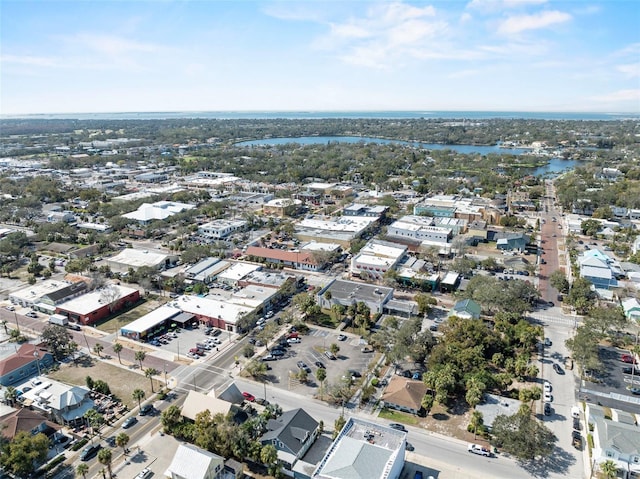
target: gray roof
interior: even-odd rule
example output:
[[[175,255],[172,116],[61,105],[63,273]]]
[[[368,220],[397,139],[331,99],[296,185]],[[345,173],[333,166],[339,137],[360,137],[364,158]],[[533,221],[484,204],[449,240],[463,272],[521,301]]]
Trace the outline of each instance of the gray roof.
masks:
[[[284,445],[285,450],[297,455],[300,450],[308,438],[317,428],[319,423],[301,408],[285,412],[279,418],[269,420],[266,426],[268,430],[260,439],[260,443],[271,443],[275,438]],[[278,449],[283,449],[277,446]]]
[[[598,435],[598,443],[602,449],[615,449],[623,454],[634,455],[640,455],[640,428],[635,425],[627,424],[596,417],[594,421],[596,425],[594,432]]]
[[[336,450],[326,463],[322,471],[323,476],[344,479],[370,479],[380,477],[382,472],[387,465],[394,451],[350,437],[344,437],[342,440],[342,446]]]

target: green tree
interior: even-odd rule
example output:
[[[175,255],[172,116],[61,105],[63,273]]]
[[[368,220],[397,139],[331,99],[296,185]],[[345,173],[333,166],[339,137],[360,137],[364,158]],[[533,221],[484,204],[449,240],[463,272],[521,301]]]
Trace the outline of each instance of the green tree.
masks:
[[[477,433],[477,429],[483,425],[483,415],[481,412],[474,409],[472,412],[470,420],[470,424],[473,429],[474,433],[474,440],[476,439]]]
[[[335,439],[338,435],[346,423],[346,419],[342,413],[334,422],[334,427],[332,439]]]
[[[28,477],[34,472],[36,467],[46,459],[49,448],[49,440],[45,435],[41,433],[34,435],[24,431],[19,431],[11,441],[3,442],[0,448],[0,464],[4,469],[17,477]]]
[[[141,406],[141,400],[145,398],[146,395],[143,389],[135,389],[132,393],[132,398],[138,402],[139,408],[140,410]]]
[[[146,377],[150,380],[152,393],[154,393],[153,378],[155,376],[159,374],[158,370],[154,368],[146,368],[144,372],[145,376]]]
[[[502,448],[510,454],[521,460],[532,460],[536,458],[549,456],[553,450],[557,437],[545,426],[534,418],[528,405],[522,405],[519,411],[512,416],[498,415],[495,419],[492,426],[492,444]]]
[[[414,300],[418,305],[418,314],[423,315],[428,314],[432,306],[437,304],[437,300],[432,296],[427,294],[422,293],[418,293],[414,295]]]
[[[615,463],[611,460],[607,460],[598,465],[604,477],[608,479],[613,479],[617,477],[617,468]]]
[[[112,451],[106,448],[102,448],[98,453],[97,457],[99,462],[107,467],[110,479],[113,477],[112,470]]]
[[[553,287],[565,295],[569,291],[570,285],[569,281],[567,279],[565,274],[561,270],[553,271],[549,277],[549,281],[552,287]]]
[[[330,346],[329,350],[333,355],[337,355],[337,354],[340,350],[340,348],[337,343],[332,343]]]
[[[316,372],[316,377],[318,380],[320,384],[320,395],[321,399],[323,398],[324,380],[325,382],[327,376],[326,371],[326,369],[322,368],[318,368]]]
[[[86,475],[89,471],[89,466],[85,463],[80,463],[76,468],[76,475],[80,475],[85,479],[86,479]]]
[[[117,446],[123,448],[123,452],[126,456],[126,447],[130,441],[130,437],[124,432],[120,432],[116,437],[116,444]]]
[[[589,219],[581,222],[581,230],[584,235],[589,236],[595,236],[602,227],[601,223],[598,221],[593,219]]]
[[[171,405],[161,413],[161,423],[165,431],[169,433],[173,431],[175,427],[182,423],[182,416],[180,407],[175,405]]]
[[[90,409],[85,412],[84,416],[87,420],[89,424],[92,429],[93,434],[99,433],[100,428],[105,421],[104,416],[94,409]]]
[[[260,454],[260,459],[263,464],[267,467],[270,474],[275,476],[278,469],[277,451],[274,445],[269,444],[262,447]]]
[[[120,354],[121,353],[123,349],[123,345],[121,343],[115,342],[112,347],[113,351],[117,354],[118,358],[120,364],[122,364]]]
[[[52,353],[56,360],[61,360],[66,356],[68,346],[72,339],[72,335],[70,333],[65,327],[57,325],[49,325],[44,327],[41,336],[47,347]]]
[[[18,392],[16,388],[12,386],[9,386],[5,389],[4,394],[4,399],[10,404],[8,405],[14,406],[16,401],[17,401],[18,396]]]
[[[101,353],[104,349],[104,346],[100,343],[96,343],[93,348],[93,351],[99,356],[97,357],[101,357]]]
[[[143,369],[143,365],[142,364],[146,357],[146,353],[143,351],[136,351],[134,356],[136,361],[138,361],[140,365],[140,369]]]

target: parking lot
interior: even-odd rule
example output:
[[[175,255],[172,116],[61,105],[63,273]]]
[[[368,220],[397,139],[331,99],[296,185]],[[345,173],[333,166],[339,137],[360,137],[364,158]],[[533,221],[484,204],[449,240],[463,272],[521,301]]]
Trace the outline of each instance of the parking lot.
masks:
[[[198,359],[205,359],[216,353],[216,348],[219,350],[226,346],[230,339],[236,338],[236,335],[227,331],[221,331],[216,337],[212,334],[206,335],[204,326],[195,327],[175,330],[175,338],[168,334],[164,343],[146,343],[146,345],[167,353],[171,355],[179,356],[183,359],[186,357],[193,360]],[[201,348],[202,356],[188,352],[195,347],[198,343],[203,344],[208,340],[215,340],[220,342],[217,344],[212,344],[208,345],[209,349]]]
[[[299,335],[301,342],[290,344],[285,350],[285,355],[280,359],[266,362],[271,367],[269,380],[274,386],[287,389],[308,389],[314,394],[320,383],[316,380],[316,372],[319,367],[316,362],[321,363],[326,369],[326,376],[325,385],[337,383],[347,372],[352,370],[360,373],[364,376],[371,362],[375,359],[376,355],[370,352],[361,352],[365,342],[358,336],[346,334],[346,339],[342,341],[338,340],[338,335],[335,331],[322,328],[312,328],[307,335]],[[311,371],[307,385],[302,385],[296,380],[288,379],[299,371],[297,364],[301,360]],[[332,343],[337,344],[340,348],[335,360],[329,359],[323,352],[329,349]]]
[[[623,372],[623,368],[628,368],[633,365],[621,361],[622,355],[629,352],[612,347],[601,347],[599,353],[605,368],[603,372],[586,372],[585,377],[592,380],[586,381],[581,391],[592,391],[598,394],[608,395],[614,393],[630,398],[640,398],[640,395],[634,395],[627,389],[630,387],[640,388],[640,374],[630,374]],[[636,365],[637,371],[640,370],[640,365]],[[597,398],[590,398],[595,401]]]

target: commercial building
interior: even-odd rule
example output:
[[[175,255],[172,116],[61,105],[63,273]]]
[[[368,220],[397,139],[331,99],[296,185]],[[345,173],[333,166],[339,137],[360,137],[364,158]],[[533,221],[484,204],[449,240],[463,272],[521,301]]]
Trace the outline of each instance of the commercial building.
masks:
[[[183,313],[181,310],[170,305],[164,305],[154,310],[121,328],[120,333],[121,336],[140,341],[144,341],[158,333],[170,328],[173,325],[182,327],[184,324],[188,324],[189,320],[193,318],[193,315]]]
[[[271,215],[281,217],[291,216],[297,213],[297,212],[302,205],[302,201],[298,199],[282,198],[275,198],[263,205],[263,213],[266,215]]]
[[[150,267],[158,270],[162,270],[174,264],[178,259],[178,255],[164,253],[159,251],[143,250],[132,248],[125,248],[117,255],[106,259],[107,265],[115,272],[127,272],[130,268],[137,269],[141,267]]]
[[[21,345],[15,352],[5,357],[0,360],[0,385],[5,386],[13,385],[27,380],[38,375],[40,370],[48,369],[53,363],[53,356],[49,353],[47,349],[39,345],[28,343]]]
[[[438,244],[443,243],[449,243],[453,236],[452,228],[446,227],[433,226],[433,218],[413,215],[406,215],[401,218],[390,225],[387,230],[388,236],[392,237],[409,238],[424,241],[434,242]]]
[[[209,296],[205,297],[193,296],[182,296],[173,303],[184,312],[192,314],[199,322],[227,331],[236,332],[237,328],[236,324],[239,319],[255,310],[257,308],[238,304],[234,304],[222,299],[218,299]]]
[[[51,313],[54,311],[53,306],[67,300],[85,293],[87,289],[87,284],[83,281],[70,282],[55,280],[46,280],[10,293],[9,298],[12,303],[20,306],[32,308]]]
[[[249,246],[246,251],[246,255],[275,264],[283,264],[284,266],[300,270],[313,271],[318,271],[324,265],[320,265],[316,259],[316,256],[310,252],[300,251],[287,251],[278,249],[253,246]]]
[[[313,241],[329,243],[337,243],[344,248],[348,248],[352,240],[361,236],[377,222],[377,218],[356,216],[328,217],[321,217],[316,216],[306,218],[295,225],[295,235],[301,241]]]
[[[117,286],[112,284],[83,295],[60,304],[56,306],[56,314],[60,314],[66,316],[70,321],[90,325],[124,308],[129,307],[138,302],[140,298],[140,292],[136,289],[119,285]]]
[[[344,216],[358,216],[379,218],[383,216],[389,208],[381,205],[368,205],[364,204],[352,203],[352,204],[343,208],[342,212]]]
[[[209,257],[204,259],[192,266],[186,269],[184,272],[187,281],[198,282],[206,284],[213,282],[217,275],[229,267],[231,263],[221,260],[218,258]]]
[[[208,239],[215,240],[223,239],[236,232],[244,230],[247,225],[247,220],[236,220],[218,219],[202,225],[198,227],[198,234],[203,237]]]
[[[256,270],[260,270],[262,266],[249,263],[241,262],[235,262],[223,271],[217,275],[217,281],[231,286],[235,286],[245,277]]]
[[[42,413],[59,424],[66,425],[71,425],[85,422],[84,415],[88,410],[95,408],[95,404],[90,395],[90,390],[83,386],[71,386],[54,380],[49,378],[46,378],[37,385],[33,384],[33,388],[23,394],[23,406],[31,408]]]
[[[359,282],[335,279],[317,293],[316,298],[317,303],[323,308],[330,309],[333,304],[339,304],[346,307],[362,302],[368,306],[372,314],[381,313],[386,302],[390,300],[393,296],[394,289],[382,286],[377,286]]]
[[[187,210],[195,208],[195,205],[166,201],[161,201],[154,203],[144,203],[135,211],[122,215],[123,217],[136,222],[142,225],[147,225],[153,221],[165,219],[177,213]]]
[[[352,276],[360,277],[377,280],[381,279],[387,271],[395,269],[404,257],[407,250],[406,246],[394,243],[378,240],[370,240],[351,260],[350,272]]]

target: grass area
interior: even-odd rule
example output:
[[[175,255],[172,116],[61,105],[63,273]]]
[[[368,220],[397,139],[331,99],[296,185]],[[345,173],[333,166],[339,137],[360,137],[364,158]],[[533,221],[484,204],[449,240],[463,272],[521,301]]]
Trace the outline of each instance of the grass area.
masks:
[[[307,321],[310,323],[329,328],[336,328],[339,323],[333,321],[330,315],[324,312],[311,316],[307,316]]]
[[[98,323],[95,326],[98,330],[109,333],[113,333],[120,330],[120,328],[156,309],[163,304],[168,302],[169,298],[163,297],[153,297],[149,298],[144,298],[132,308],[122,313]]]
[[[89,376],[95,380],[101,379],[107,383],[112,393],[131,409],[137,405],[137,401],[132,398],[133,389],[143,389],[147,398],[151,396],[151,389],[150,380],[135,372],[103,362],[92,357],[87,358],[76,366],[72,363],[62,365],[57,371],[48,373],[47,376],[53,379],[69,384],[81,386],[86,386],[86,377]],[[154,387],[156,391],[160,388],[158,381],[154,380]]]
[[[420,421],[420,418],[410,414],[390,409],[384,408],[380,411],[379,416],[380,418],[395,422],[411,425],[418,425]]]

